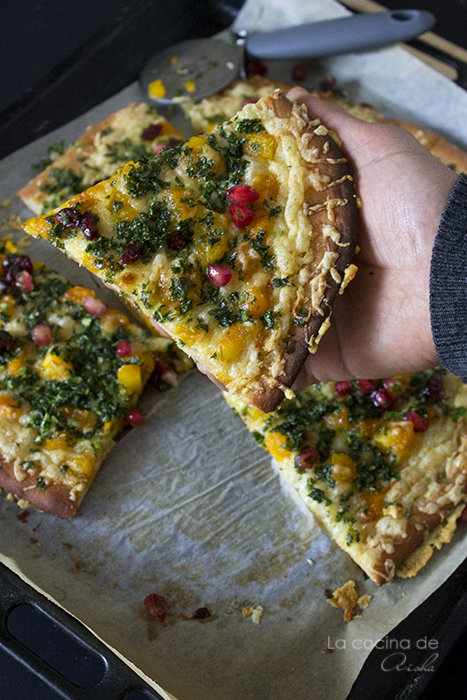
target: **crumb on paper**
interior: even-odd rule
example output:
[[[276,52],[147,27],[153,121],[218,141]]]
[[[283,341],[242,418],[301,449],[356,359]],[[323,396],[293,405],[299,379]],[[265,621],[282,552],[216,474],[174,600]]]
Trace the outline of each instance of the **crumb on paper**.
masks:
[[[210,616],[212,614],[211,613],[208,608],[204,607],[200,607],[202,608],[199,608],[193,612],[187,615],[187,619],[204,619]]]
[[[326,648],[322,650],[322,653],[330,654],[333,653],[333,649],[328,647],[326,647]]]
[[[31,236],[27,234],[23,236],[16,242],[16,245],[20,248],[26,248],[31,246],[32,244]]]
[[[117,582],[112,582],[109,584],[111,588],[113,588],[117,586]]]
[[[10,199],[6,199],[2,201],[2,206],[6,208],[7,207],[10,205],[12,200]]]
[[[314,561],[311,559],[307,559],[306,561],[310,564],[314,564]]]
[[[22,231],[22,222],[21,218],[17,215],[12,215],[3,218],[1,227],[0,231],[6,231],[10,229],[17,231]]]
[[[254,609],[252,615],[252,619],[253,623],[258,624],[259,624],[260,618],[263,612],[263,610],[262,606],[258,606],[258,607]]]
[[[242,612],[243,617],[245,618],[253,614],[253,607],[247,608],[243,607],[241,612]]]
[[[344,612],[344,620],[347,622],[351,621],[354,617],[360,616],[361,610],[367,607],[372,598],[371,595],[366,594],[359,597],[356,590],[354,581],[350,580],[341,587],[336,589],[332,594],[332,597],[327,597],[328,602],[335,608],[342,608]]]

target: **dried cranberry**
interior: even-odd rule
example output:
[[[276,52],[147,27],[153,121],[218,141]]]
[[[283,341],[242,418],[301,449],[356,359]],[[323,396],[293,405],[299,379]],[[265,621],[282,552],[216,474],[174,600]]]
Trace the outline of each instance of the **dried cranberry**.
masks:
[[[247,204],[255,202],[259,199],[259,193],[252,187],[248,185],[244,184],[238,184],[240,185],[235,185],[229,188],[226,193],[226,196],[229,201],[234,202],[238,204]]]
[[[366,380],[357,380],[356,384],[359,390],[362,394],[370,394],[375,391],[375,385],[372,381]]]
[[[435,374],[427,379],[426,385],[423,391],[423,395],[430,401],[434,402],[438,402],[444,399],[445,395],[443,384],[443,377],[439,374]]]
[[[165,621],[168,613],[169,608],[167,603],[165,599],[161,596],[157,594],[151,594],[145,597],[144,602],[149,612],[152,617],[163,622]]]
[[[429,426],[429,422],[427,416],[423,416],[416,412],[412,410],[410,410],[403,416],[403,420],[411,422],[413,425],[415,432],[425,432]]]
[[[161,134],[162,130],[162,122],[157,124],[152,124],[147,127],[143,130],[142,137],[143,141],[147,141],[152,140],[156,138]]]
[[[335,387],[334,386],[335,392],[339,395],[347,395],[351,394],[352,390],[351,386],[350,381],[338,381],[340,382],[336,382]]]
[[[303,63],[298,63],[293,66],[291,73],[291,77],[294,82],[302,82],[306,80],[307,74],[307,66]]]
[[[154,153],[159,153],[163,150],[167,148],[171,148],[177,145],[182,142],[178,139],[171,138],[166,141],[167,142],[157,144],[155,148],[154,149]]]
[[[46,324],[39,324],[34,326],[31,332],[31,337],[34,343],[39,346],[48,346],[51,342],[51,331],[50,327]]]
[[[77,209],[70,207],[62,209],[54,215],[57,222],[62,225],[66,228],[79,227],[81,223],[82,219],[82,215]]]
[[[246,65],[246,69],[247,75],[258,75],[262,76],[266,75],[267,71],[267,67],[259,60],[254,60],[252,61],[248,61]]]
[[[305,448],[296,456],[295,461],[295,467],[304,470],[308,470],[312,468],[319,460],[319,455],[318,451],[314,448]]]
[[[116,350],[116,354],[117,356],[128,357],[132,355],[132,350],[131,346],[129,342],[125,340],[121,340],[118,345]]]
[[[12,336],[6,331],[2,330],[0,330],[0,352],[2,352],[9,348],[13,345],[14,340]]]
[[[318,86],[318,90],[322,92],[325,92],[332,91],[336,88],[337,84],[337,80],[335,76],[328,76],[321,81]]]
[[[98,229],[96,221],[90,211],[87,211],[83,214],[81,222],[80,227],[86,240],[94,240],[98,235]]]
[[[124,265],[128,265],[135,264],[140,261],[143,255],[144,251],[144,246],[143,242],[139,240],[135,240],[126,246],[120,258],[120,263]]]
[[[146,422],[146,418],[141,412],[139,408],[135,406],[127,412],[126,418],[128,423],[133,427],[140,427],[144,426]]]
[[[242,229],[247,227],[254,219],[255,213],[252,209],[242,203],[232,202],[229,207],[229,212],[236,227]]]
[[[371,397],[375,406],[382,409],[386,411],[394,409],[395,405],[394,401],[389,394],[385,389],[378,389],[371,394]]]
[[[185,248],[187,244],[187,240],[181,232],[173,232],[166,238],[166,242],[168,247],[174,250],[181,250]]]
[[[13,278],[18,272],[23,270],[31,274],[33,273],[33,264],[30,258],[26,255],[8,254],[4,260],[2,266],[4,272],[14,269]]]
[[[399,397],[405,394],[405,389],[400,380],[393,378],[385,378],[382,383],[384,388],[392,399],[395,400]]]
[[[227,285],[230,281],[232,277],[232,273],[230,269],[226,267],[220,265],[216,263],[209,263],[206,269],[206,273],[210,281],[214,286],[219,287],[223,287]]]

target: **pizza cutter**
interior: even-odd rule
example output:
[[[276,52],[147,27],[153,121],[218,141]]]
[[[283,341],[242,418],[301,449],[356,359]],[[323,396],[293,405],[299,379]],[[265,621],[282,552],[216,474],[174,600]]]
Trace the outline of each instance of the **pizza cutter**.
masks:
[[[150,100],[160,105],[172,105],[188,99],[200,100],[226,87],[234,78],[245,77],[245,55],[250,59],[316,58],[346,53],[373,50],[411,39],[432,27],[436,20],[432,13],[422,10],[395,10],[391,11],[355,15],[294,26],[279,30],[248,35],[246,31],[235,32],[229,29],[222,32],[214,37],[184,41],[171,46],[151,58],[142,71],[140,81],[143,89]]]

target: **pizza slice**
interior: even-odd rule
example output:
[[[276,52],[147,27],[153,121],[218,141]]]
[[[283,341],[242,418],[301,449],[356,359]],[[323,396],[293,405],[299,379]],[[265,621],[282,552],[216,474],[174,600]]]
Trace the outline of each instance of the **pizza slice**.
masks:
[[[253,104],[247,104],[233,119],[215,128],[209,136],[199,136],[138,163],[130,162],[114,176],[78,195],[48,216],[32,219],[24,227],[30,235],[44,237],[97,275],[146,316],[162,326],[190,356],[223,383],[227,389],[263,411],[273,410],[284,398],[310,351],[314,352],[329,323],[332,302],[356,273],[352,262],[356,233],[356,200],[353,183],[338,139],[318,120],[309,121],[304,109],[288,101],[279,90]]]
[[[136,160],[183,141],[183,136],[154,109],[143,103],[131,103],[90,128],[65,150],[63,144],[53,144],[49,149],[49,164],[17,194],[30,209],[37,214],[45,213],[94,184],[111,176],[120,167],[130,160]]]
[[[396,574],[403,577],[414,576],[431,557],[433,550],[451,539],[457,520],[467,501],[467,386],[440,368],[377,381],[346,381],[318,384],[297,392],[295,397],[267,416],[253,409],[236,397],[226,396],[227,402],[243,420],[257,442],[272,455],[281,472],[337,543],[379,585],[390,582]]]
[[[154,370],[156,386],[176,383],[176,373],[185,367],[173,352],[174,342],[150,333],[131,322],[126,314],[106,306],[93,291],[80,286],[72,286],[62,277],[41,263],[32,263],[28,256],[19,253],[10,242],[0,242],[0,488],[17,498],[22,506],[30,505],[62,518],[69,518],[75,515],[102,462],[114,445],[117,434],[127,425],[137,426],[143,424],[144,418],[136,404],[146,381]]]

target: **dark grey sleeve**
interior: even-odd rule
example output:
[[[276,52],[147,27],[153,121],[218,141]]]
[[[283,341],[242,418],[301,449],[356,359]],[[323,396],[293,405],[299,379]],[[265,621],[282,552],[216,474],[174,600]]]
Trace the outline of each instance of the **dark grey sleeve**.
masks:
[[[445,207],[435,241],[432,257],[430,279],[430,307],[432,330],[436,351],[442,366],[461,378],[463,382],[467,382],[467,175],[463,172],[458,178]]]

